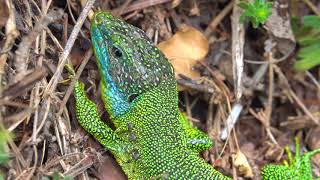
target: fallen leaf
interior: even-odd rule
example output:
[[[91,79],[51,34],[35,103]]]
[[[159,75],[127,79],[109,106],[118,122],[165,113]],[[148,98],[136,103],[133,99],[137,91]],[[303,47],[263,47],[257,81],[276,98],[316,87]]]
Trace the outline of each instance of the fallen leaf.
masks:
[[[6,25],[8,17],[9,17],[9,11],[7,5],[4,0],[0,0],[0,15],[1,13],[0,20],[0,28]]]
[[[172,3],[171,7],[174,8],[175,8],[180,4],[182,0],[173,0]]]
[[[182,74],[192,79],[196,79],[200,77],[199,72],[193,70],[193,66],[200,60],[204,58],[208,54],[209,45],[208,41],[202,33],[193,27],[185,26],[179,31],[171,38],[158,44],[158,48],[162,51],[169,60],[173,66],[176,74],[176,78],[179,79],[178,74]]]
[[[275,39],[277,43],[277,47],[282,54],[291,54],[291,53],[295,48],[295,43],[296,41],[292,30],[291,23],[291,19],[288,9],[287,11],[282,7],[286,7],[287,1],[282,2],[274,1],[274,5],[272,9],[272,13],[269,17],[265,24],[266,29],[268,30],[269,34],[273,34],[276,38]]]
[[[309,132],[307,138],[308,136],[307,143],[311,150],[314,150],[320,148],[320,127],[315,127],[317,128],[312,128]],[[320,154],[316,154],[312,159],[320,161]]]
[[[272,13],[265,24],[269,31],[270,32],[275,36],[279,38],[288,39],[292,41],[293,42],[295,42],[295,38],[292,31],[290,18],[289,14],[282,15],[284,14],[279,13],[278,8],[280,8],[280,4],[277,2],[275,2],[275,4],[273,8],[272,9]]]
[[[246,177],[253,177],[253,174],[252,169],[247,160],[246,156],[240,151],[239,150],[235,156],[234,154],[234,163],[237,168],[238,168],[239,172],[245,176]]]

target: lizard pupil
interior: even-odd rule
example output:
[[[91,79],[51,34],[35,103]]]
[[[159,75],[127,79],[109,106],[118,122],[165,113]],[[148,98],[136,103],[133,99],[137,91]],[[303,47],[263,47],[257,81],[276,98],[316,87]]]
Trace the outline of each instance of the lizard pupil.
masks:
[[[128,98],[129,103],[133,103],[131,102],[139,96],[139,94],[131,94]]]
[[[119,58],[123,57],[122,56],[122,53],[120,49],[116,47],[113,47],[112,49],[112,53],[114,57]]]

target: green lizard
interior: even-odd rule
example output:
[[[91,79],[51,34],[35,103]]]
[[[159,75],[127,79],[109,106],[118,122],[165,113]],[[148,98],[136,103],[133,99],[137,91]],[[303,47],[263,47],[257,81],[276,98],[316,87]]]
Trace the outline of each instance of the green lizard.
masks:
[[[199,152],[210,148],[213,143],[206,134],[193,127],[179,110],[177,87],[173,68],[163,54],[152,44],[143,31],[117,18],[106,12],[95,13],[91,26],[91,36],[95,54],[101,78],[101,93],[106,109],[115,127],[115,131],[107,126],[99,117],[95,104],[86,97],[83,83],[77,82],[75,88],[76,112],[78,120],[82,127],[96,138],[107,150],[111,151],[129,179],[231,179],[217,171],[209,164],[199,157]]]
[[[146,36],[143,31],[117,18],[106,12],[97,12],[91,24],[91,36],[95,54],[101,78],[101,94],[107,111],[115,127],[114,131],[100,119],[95,104],[86,97],[83,83],[77,82],[75,88],[76,110],[78,120],[82,127],[96,138],[107,150],[111,151],[129,179],[232,179],[223,175],[198,156],[200,152],[210,148],[213,143],[206,134],[197,129],[192,127],[184,115],[179,111],[177,87],[172,66],[165,57],[152,43]],[[264,179],[278,180],[285,176],[287,180],[297,177],[298,170],[301,178],[303,173],[311,171],[309,156],[302,156],[301,161],[304,163],[295,163],[294,167],[289,167],[269,165],[264,168],[262,174]]]
[[[310,159],[313,156],[318,153],[320,153],[320,148],[317,149],[306,153],[301,156],[300,154],[300,150],[298,138],[295,138],[295,149],[296,153],[294,159],[292,159],[292,155],[290,151],[288,145],[285,149],[288,155],[288,158],[289,162],[285,161],[285,165],[265,165],[262,169],[261,173],[262,177],[263,180],[312,180],[312,169]]]

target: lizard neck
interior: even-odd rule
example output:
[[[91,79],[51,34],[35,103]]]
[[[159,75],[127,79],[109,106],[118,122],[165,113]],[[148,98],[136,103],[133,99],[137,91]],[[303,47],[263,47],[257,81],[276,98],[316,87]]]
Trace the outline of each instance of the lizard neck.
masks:
[[[128,111],[130,107],[130,105],[123,94],[121,93],[110,78],[110,76],[105,76],[105,79],[101,81],[101,91],[102,99],[104,102],[105,108],[112,119]],[[104,80],[107,79],[107,82]],[[108,82],[108,78],[110,79]]]
[[[143,126],[152,123],[156,121],[166,121],[174,117],[174,119],[178,119],[179,114],[178,101],[177,82],[173,79],[168,79],[163,81],[157,86],[146,92],[137,97],[130,105],[128,111],[114,118],[113,121],[116,127],[126,127],[127,123],[131,122],[134,119],[138,126]],[[166,118],[165,116],[170,116]],[[165,118],[159,118],[163,117]]]
[[[175,80],[173,79],[168,79],[170,80],[165,80],[163,81],[157,86],[151,90],[143,94],[139,100],[136,105],[140,105],[140,103],[144,105],[148,103],[148,107],[154,107],[155,109],[160,108],[159,110],[163,111],[168,108],[171,111],[178,110],[178,99],[177,84]],[[139,101],[142,101],[142,103],[140,102]]]

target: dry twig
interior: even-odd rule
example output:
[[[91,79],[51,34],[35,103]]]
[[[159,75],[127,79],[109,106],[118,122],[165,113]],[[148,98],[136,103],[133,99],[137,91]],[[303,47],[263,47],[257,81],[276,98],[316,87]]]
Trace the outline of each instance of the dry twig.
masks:
[[[67,61],[67,59],[70,53],[74,43],[81,28],[88,14],[92,7],[95,0],[88,0],[79,17],[76,24],[75,25],[66,44],[65,48],[59,60],[59,63],[55,73],[51,79],[48,85],[45,90],[44,94],[44,98],[45,97],[49,95],[52,94],[56,87],[61,75],[63,69]]]
[[[244,35],[245,33],[243,25],[240,21],[241,10],[236,0],[233,7],[232,22],[232,64],[235,92],[235,96],[237,100],[241,100],[240,99],[242,95],[242,86],[243,66],[243,57],[244,39]]]
[[[280,79],[284,82],[288,92],[289,92],[290,95],[302,110],[305,114],[309,116],[312,121],[316,124],[319,125],[319,119],[315,118],[312,114],[303,103],[296,94],[291,88],[289,83],[287,79],[278,66],[274,64],[274,69]]]
[[[24,37],[19,45],[19,47],[16,51],[15,53],[16,55],[14,63],[16,68],[17,74],[14,79],[14,83],[21,79],[26,75],[27,71],[27,63],[26,59],[29,58],[29,50],[32,44],[41,31],[46,28],[49,24],[61,18],[63,14],[63,10],[61,9],[53,9],[36,24],[34,28],[28,35]]]
[[[235,3],[233,2],[235,1],[231,1],[220,13],[216,16],[215,17],[210,23],[208,27],[205,29],[204,33],[207,38],[209,37],[211,33],[215,30],[218,25],[223,19],[232,9]]]

